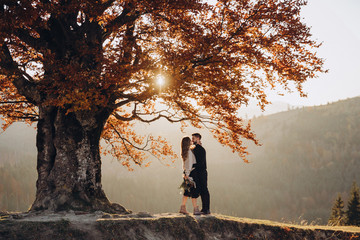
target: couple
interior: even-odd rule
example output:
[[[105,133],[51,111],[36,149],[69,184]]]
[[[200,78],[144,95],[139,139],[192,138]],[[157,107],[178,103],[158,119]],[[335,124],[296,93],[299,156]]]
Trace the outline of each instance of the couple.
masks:
[[[192,134],[192,140],[188,137],[183,137],[181,144],[181,154],[183,161],[184,177],[184,181],[193,183],[190,188],[185,190],[183,196],[181,207],[179,212],[185,214],[189,214],[186,210],[186,203],[189,196],[191,198],[194,209],[194,215],[198,215],[203,214],[205,215],[210,214],[209,204],[210,206],[210,198],[207,183],[206,153],[204,149],[201,144],[201,135],[197,133]],[[197,203],[197,198],[201,195],[202,205],[202,209],[200,212]]]

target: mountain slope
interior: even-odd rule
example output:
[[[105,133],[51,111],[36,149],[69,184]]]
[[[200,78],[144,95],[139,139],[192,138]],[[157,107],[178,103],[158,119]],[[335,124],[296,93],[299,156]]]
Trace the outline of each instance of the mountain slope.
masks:
[[[278,202],[283,208],[290,209],[296,214],[292,217],[303,215],[305,219],[314,220],[320,216],[325,223],[332,203],[337,193],[342,193],[345,197],[350,188],[353,181],[360,183],[360,134],[360,98],[354,98],[322,106],[304,108],[276,114],[256,119],[253,124],[254,129],[262,143],[262,147],[252,147],[249,151],[254,153],[250,158],[255,163],[251,173],[257,175],[256,184],[268,189],[272,189],[275,193],[271,195],[269,201],[274,200],[274,207]],[[275,197],[276,193],[280,194]]]

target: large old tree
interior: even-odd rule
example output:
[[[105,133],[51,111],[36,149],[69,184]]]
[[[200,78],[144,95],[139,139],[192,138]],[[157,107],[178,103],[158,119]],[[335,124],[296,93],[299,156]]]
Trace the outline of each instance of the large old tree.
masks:
[[[237,111],[251,99],[256,99],[262,108],[268,103],[265,92],[265,88],[282,89],[288,92],[295,88],[303,95],[302,83],[324,71],[323,60],[317,56],[315,51],[320,45],[312,40],[309,30],[300,17],[300,10],[307,2],[302,0],[221,0],[217,1],[177,0],[0,0],[0,113],[4,129],[16,121],[37,122],[37,147],[38,151],[37,168],[38,174],[36,198],[30,210],[50,209],[55,211],[70,209],[115,211],[126,211],[119,205],[110,203],[102,189],[101,180],[100,139],[110,146],[103,151],[114,155],[126,166],[146,164],[146,151],[158,158],[175,158],[175,153],[162,137],[138,136],[132,127],[134,122],[152,122],[162,118],[172,122],[186,122],[196,127],[207,127],[219,142],[230,147],[246,160],[246,149],[242,144],[242,138],[257,141],[248,124],[238,116]],[[165,84],[159,84],[158,79],[163,79]]]

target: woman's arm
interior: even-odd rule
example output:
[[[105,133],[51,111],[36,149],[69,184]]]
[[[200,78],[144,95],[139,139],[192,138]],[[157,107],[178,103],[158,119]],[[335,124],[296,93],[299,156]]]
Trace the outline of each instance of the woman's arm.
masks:
[[[185,175],[185,176],[189,176],[190,173],[192,168],[191,157],[189,152],[187,158],[184,162],[183,160],[183,168]]]

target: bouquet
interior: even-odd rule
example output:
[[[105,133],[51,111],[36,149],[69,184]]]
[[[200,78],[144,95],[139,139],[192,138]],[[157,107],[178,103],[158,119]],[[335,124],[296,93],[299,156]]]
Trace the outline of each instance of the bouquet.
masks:
[[[182,183],[181,184],[179,188],[183,190],[183,192],[187,191],[185,190],[190,191],[191,188],[196,186],[196,185],[192,178],[190,177],[188,178],[184,178]]]

